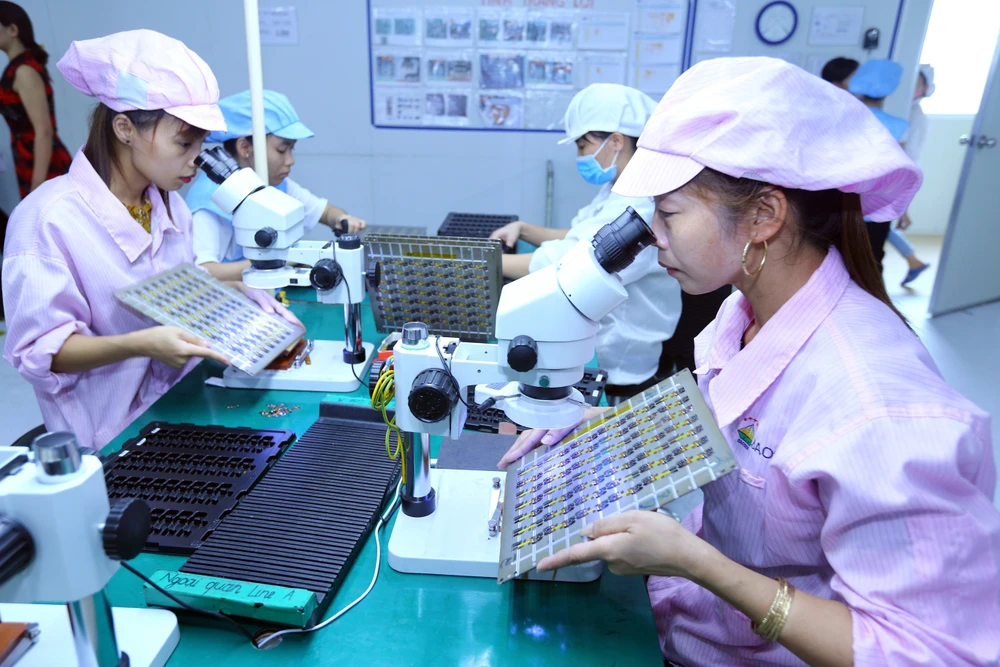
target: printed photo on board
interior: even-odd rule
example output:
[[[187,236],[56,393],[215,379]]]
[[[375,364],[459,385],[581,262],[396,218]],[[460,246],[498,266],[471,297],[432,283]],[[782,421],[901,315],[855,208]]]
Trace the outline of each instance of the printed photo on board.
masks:
[[[524,73],[525,59],[523,55],[512,55],[502,54],[498,55],[480,54],[480,88],[524,88]]]

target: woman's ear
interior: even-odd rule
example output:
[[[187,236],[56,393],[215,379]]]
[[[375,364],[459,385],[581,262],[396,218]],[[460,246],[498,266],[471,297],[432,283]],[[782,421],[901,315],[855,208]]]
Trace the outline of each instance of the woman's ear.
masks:
[[[770,187],[761,192],[753,209],[749,220],[752,234],[758,242],[771,240],[789,221],[790,209],[788,199],[780,188]]]
[[[629,141],[623,134],[616,132],[611,134],[609,143],[616,152],[622,152]]]
[[[247,159],[253,154],[251,139],[245,137],[241,137],[236,140],[236,145],[238,156]]]
[[[123,114],[117,114],[112,121],[112,126],[114,133],[118,140],[125,144],[130,145],[134,139],[137,131],[131,120]]]

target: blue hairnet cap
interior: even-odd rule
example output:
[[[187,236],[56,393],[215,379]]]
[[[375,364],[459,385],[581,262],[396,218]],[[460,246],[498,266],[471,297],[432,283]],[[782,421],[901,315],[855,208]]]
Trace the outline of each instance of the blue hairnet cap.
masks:
[[[870,98],[879,99],[890,95],[899,85],[903,70],[902,65],[886,59],[872,59],[861,64],[849,81],[848,87],[850,92],[856,95],[863,95]]]
[[[266,89],[263,93],[265,130],[267,134],[273,134],[281,138],[292,140],[304,139],[314,136],[313,132],[301,122],[291,103],[285,95]],[[227,127],[225,132],[211,132],[205,141],[211,143],[222,143],[228,140],[252,135],[252,123],[250,91],[243,92],[220,99],[218,104],[222,111]]]

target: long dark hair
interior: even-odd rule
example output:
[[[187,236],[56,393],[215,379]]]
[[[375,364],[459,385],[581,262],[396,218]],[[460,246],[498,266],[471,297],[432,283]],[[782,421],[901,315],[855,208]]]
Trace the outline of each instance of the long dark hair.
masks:
[[[105,184],[110,187],[113,170],[120,170],[119,143],[113,128],[114,120],[120,113],[130,119],[138,131],[155,130],[156,126],[167,114],[164,110],[136,110],[117,112],[102,103],[98,103],[91,116],[90,129],[87,141],[83,150],[85,156]],[[160,194],[169,217],[170,216],[169,195],[165,190],[160,189]]]
[[[871,246],[862,212],[860,195],[836,190],[810,191],[782,187],[744,178],[735,178],[705,167],[691,182],[696,192],[705,198],[721,204],[728,210],[731,220],[735,221],[746,215],[766,188],[776,187],[783,192],[796,216],[801,241],[824,252],[833,245],[840,253],[851,279],[867,292],[886,305],[906,324],[906,319],[896,308],[888,295]]]
[[[860,65],[858,61],[850,58],[838,57],[827,62],[822,69],[821,78],[832,83],[838,84],[844,81],[854,74]]]
[[[16,25],[18,29],[18,37],[23,45],[43,66],[47,64],[49,57],[47,52],[36,42],[31,21],[24,9],[17,4],[7,1],[0,1],[0,24],[6,27]]]

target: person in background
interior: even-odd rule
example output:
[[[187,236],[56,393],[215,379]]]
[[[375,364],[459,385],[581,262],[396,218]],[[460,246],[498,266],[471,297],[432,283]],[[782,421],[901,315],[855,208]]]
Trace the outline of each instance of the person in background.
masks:
[[[315,195],[288,177],[295,162],[293,151],[298,141],[315,135],[303,124],[286,96],[266,89],[263,93],[269,184],[303,203],[306,233],[320,223],[341,232],[342,221],[347,220],[347,231],[355,233],[366,227],[366,221],[347,214],[344,210]],[[197,264],[204,266],[215,277],[225,280],[240,280],[244,270],[250,266],[235,238],[231,215],[224,212],[210,200],[219,186],[201,172],[187,194],[186,201],[193,214],[195,255]],[[209,133],[206,143],[221,143],[242,167],[254,167],[250,91],[244,92],[221,99],[219,105],[225,118],[227,130]]]
[[[909,120],[910,124],[909,130],[903,142],[903,149],[918,166],[927,135],[927,120],[920,101],[934,92],[934,70],[929,64],[920,64],[918,72],[918,79],[914,91]],[[907,211],[900,219],[897,225],[898,230],[892,230],[888,239],[907,260],[909,265],[908,271],[901,284],[905,287],[930,266],[916,258],[915,253],[901,232],[913,224]]]
[[[635,510],[601,518],[596,513],[577,524],[587,539],[540,561],[539,572],[601,559],[617,574],[645,577],[666,664],[693,666],[740,665],[997,665],[1000,657],[1000,515],[993,501],[997,479],[989,417],[945,382],[923,345],[891,302],[868,243],[863,218],[891,220],[903,213],[921,183],[921,173],[864,105],[795,66],[774,58],[718,58],[697,63],[675,81],[642,131],[637,152],[614,188],[626,197],[655,196],[657,211],[652,226],[660,261],[687,292],[704,293],[730,283],[738,288],[698,340],[699,388],[739,468],[704,486],[704,503],[680,523],[658,512]],[[503,461],[512,461],[539,442],[555,444],[571,429],[525,431]],[[580,517],[607,504],[606,500],[578,495]]]
[[[0,79],[0,111],[9,126],[15,170],[22,199],[46,180],[67,173],[72,159],[57,134],[53,93],[47,68],[48,54],[35,41],[32,23],[24,10],[16,3],[3,1],[0,4],[0,49],[6,53],[9,61]]]
[[[847,90],[850,78],[859,67],[859,61],[850,58],[838,57],[832,59],[825,64],[821,72],[821,78],[842,89]]]
[[[902,73],[902,67],[897,63],[884,59],[871,59],[861,65],[850,79],[848,85],[849,92],[858,96],[862,101],[886,127],[897,141],[902,142],[909,129],[909,121],[885,112],[883,108],[885,98],[898,87]],[[909,268],[903,283],[904,285],[911,281],[929,266],[917,257],[914,249],[900,232],[893,230],[891,222],[867,221],[871,242],[875,256],[881,271],[884,254],[884,243],[888,239],[906,260]]]
[[[66,173],[70,164],[70,155],[57,135],[52,86],[46,67],[48,55],[35,40],[32,23],[23,8],[12,2],[0,1],[0,48],[8,56],[8,63],[0,78],[0,110],[10,130],[12,157],[20,195],[22,199],[44,181]],[[2,254],[8,216],[6,212],[0,212],[0,254]],[[0,297],[0,317],[3,317],[3,303]]]
[[[568,106],[564,119],[566,136],[559,144],[575,143],[577,148],[577,166],[580,176],[600,189],[590,204],[579,210],[567,229],[545,228],[523,221],[511,222],[490,235],[512,248],[520,238],[538,248],[531,254],[503,255],[503,276],[516,279],[557,262],[580,241],[592,239],[599,229],[616,219],[630,206],[648,223],[654,214],[653,199],[624,197],[612,192],[612,186],[635,152],[637,138],[656,103],[641,91],[618,84],[592,84],[575,95]],[[654,248],[645,248],[633,263],[619,274],[628,292],[628,300],[601,321],[597,336],[597,354],[599,366],[608,372],[608,383],[605,390],[609,403],[615,404],[640,392],[658,380],[659,360],[663,351],[663,342],[672,336],[681,313],[680,288],[676,281],[662,272],[657,264]]]
[[[919,65],[917,81],[914,90],[909,119],[910,127],[903,144],[904,151],[918,164],[925,144],[928,126],[926,116],[921,105],[923,99],[932,95],[935,91],[934,70],[932,66],[928,64]]]
[[[14,209],[8,226],[2,276],[8,328],[3,355],[34,388],[47,429],[72,431],[82,447],[102,448],[188,372],[202,357],[228,363],[227,359],[208,344],[173,326],[151,326],[151,320],[117,301],[114,292],[193,260],[191,214],[177,191],[196,174],[195,160],[207,131],[225,131],[225,122],[217,104],[219,93],[216,78],[206,63],[179,41],[150,30],[136,30],[74,43],[56,66],[74,88],[97,100],[86,145],[75,155],[68,173],[42,184]],[[278,312],[291,321],[298,321],[268,294],[233,283],[267,312]]]

